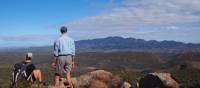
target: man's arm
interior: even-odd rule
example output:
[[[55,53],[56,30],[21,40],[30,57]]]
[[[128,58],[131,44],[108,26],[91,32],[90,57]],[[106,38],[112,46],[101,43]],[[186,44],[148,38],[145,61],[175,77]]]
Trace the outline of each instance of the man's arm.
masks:
[[[72,55],[72,68],[76,67],[75,66],[75,57],[76,56]]]
[[[54,52],[52,62],[51,64],[52,68],[55,68],[56,66],[58,54],[58,48],[57,41],[55,41],[54,44]]]
[[[71,47],[72,55],[75,56],[75,44],[74,39],[71,43]]]
[[[75,63],[75,42],[73,40],[72,45],[72,67],[74,67]]]
[[[57,60],[57,56],[54,55],[52,61],[51,65],[53,69],[54,68],[56,67]]]

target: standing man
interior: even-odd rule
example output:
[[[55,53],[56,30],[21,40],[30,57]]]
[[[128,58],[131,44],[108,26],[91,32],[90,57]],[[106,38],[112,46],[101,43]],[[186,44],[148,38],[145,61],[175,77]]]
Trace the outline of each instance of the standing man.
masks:
[[[74,66],[75,49],[75,44],[74,40],[67,35],[67,27],[63,26],[60,29],[61,35],[54,43],[54,58],[52,63],[52,67],[55,68],[55,75],[54,82],[55,80],[55,85],[59,85],[59,81],[61,76],[64,74],[65,78],[66,78],[67,82],[71,87],[72,88],[73,88],[71,77],[70,72],[71,74],[71,70]]]

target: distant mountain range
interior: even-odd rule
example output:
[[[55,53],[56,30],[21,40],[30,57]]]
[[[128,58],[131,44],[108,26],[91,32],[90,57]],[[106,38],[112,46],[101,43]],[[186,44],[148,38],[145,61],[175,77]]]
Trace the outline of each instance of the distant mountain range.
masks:
[[[193,49],[200,48],[200,44],[196,44],[188,43],[187,44],[182,42],[170,41],[159,41],[161,42],[154,40],[147,41],[143,39],[128,38],[118,37],[107,37],[105,38],[100,38],[96,39],[84,40],[76,41],[76,47],[82,49],[113,49]]]
[[[105,38],[101,38],[85,40],[80,40],[75,42],[77,51],[85,52],[105,51],[124,51],[122,50],[129,51],[142,51],[159,52],[169,52],[173,51],[177,52],[189,51],[196,51],[200,52],[200,44],[185,43],[181,42],[171,41],[159,41],[153,40],[147,41],[143,39],[130,38],[116,37],[107,37]],[[9,51],[26,52],[30,51],[33,52],[47,52],[52,53],[53,50],[53,46],[42,46],[40,47],[19,48],[10,48],[0,49],[0,51]]]

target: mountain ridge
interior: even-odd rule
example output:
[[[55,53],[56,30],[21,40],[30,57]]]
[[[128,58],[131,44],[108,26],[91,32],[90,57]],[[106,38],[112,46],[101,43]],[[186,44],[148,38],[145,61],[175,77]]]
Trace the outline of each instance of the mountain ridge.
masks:
[[[200,44],[186,43],[174,41],[166,41],[168,40],[161,41],[151,40],[147,41],[143,39],[129,38],[125,38],[117,36],[112,36],[114,37],[110,37],[102,38],[92,39],[76,41],[76,44],[77,48],[84,48],[82,47],[86,48],[99,49],[146,49],[159,48],[164,49],[162,48],[167,49],[178,49],[195,48],[200,48]]]
[[[160,52],[169,52],[174,51],[178,52],[187,51],[195,51],[200,52],[200,44],[186,43],[174,41],[169,41],[165,40],[163,41],[149,40],[149,41],[142,39],[138,39],[130,37],[129,38],[125,38],[117,36],[114,36],[110,37],[100,38],[84,40],[75,41],[77,51],[85,52],[96,51],[117,51],[141,51]],[[34,51],[47,52],[45,51],[52,52],[53,50],[53,46],[49,46],[51,45],[47,46],[35,46],[33,47],[9,48],[0,49],[0,51],[8,51],[27,52]]]

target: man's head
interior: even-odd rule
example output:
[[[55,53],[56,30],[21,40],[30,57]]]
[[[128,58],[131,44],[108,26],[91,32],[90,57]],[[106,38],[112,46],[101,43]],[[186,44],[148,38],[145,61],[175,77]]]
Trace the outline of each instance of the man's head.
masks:
[[[67,33],[67,27],[66,26],[62,26],[60,29],[61,34],[63,34]]]
[[[29,53],[26,54],[26,57],[25,61],[27,62],[31,62],[32,60],[33,54],[29,52]]]

